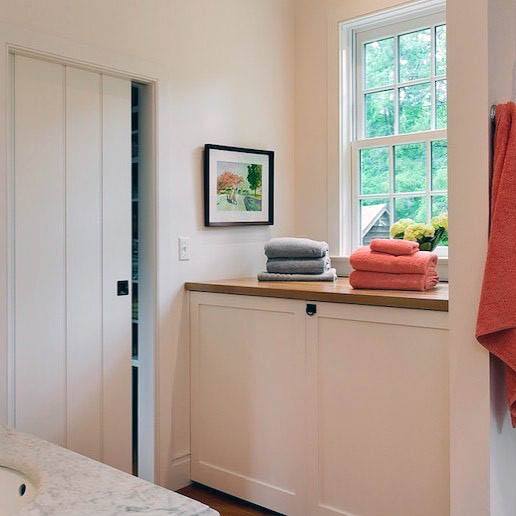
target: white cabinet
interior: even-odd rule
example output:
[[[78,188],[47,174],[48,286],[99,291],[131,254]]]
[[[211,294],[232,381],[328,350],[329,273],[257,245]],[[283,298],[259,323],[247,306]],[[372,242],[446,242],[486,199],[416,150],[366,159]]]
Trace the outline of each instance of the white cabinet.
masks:
[[[317,302],[317,314],[306,316],[306,301],[191,292],[192,401],[192,479],[285,514],[304,516],[445,516],[449,514],[447,313]]]

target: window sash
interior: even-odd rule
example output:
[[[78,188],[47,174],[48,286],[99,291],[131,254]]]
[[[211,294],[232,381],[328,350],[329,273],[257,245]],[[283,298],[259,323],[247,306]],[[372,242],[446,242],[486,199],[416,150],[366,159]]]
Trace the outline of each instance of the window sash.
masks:
[[[377,26],[352,29],[352,52],[353,58],[349,64],[349,72],[352,79],[353,105],[350,137],[351,185],[351,249],[358,247],[362,242],[360,214],[360,205],[362,199],[388,199],[392,223],[394,219],[394,201],[399,198],[420,197],[425,199],[428,223],[431,218],[431,207],[432,197],[438,195],[447,195],[447,190],[432,190],[431,169],[432,165],[431,152],[431,141],[447,140],[447,129],[435,129],[436,119],[436,81],[446,80],[446,75],[436,75],[435,54],[436,41],[435,36],[436,27],[446,24],[444,10],[432,14],[413,17],[409,19],[388,23],[379,21]],[[398,45],[399,37],[426,28],[432,29],[431,59],[431,72],[428,78],[400,82],[398,69],[399,51]],[[393,149],[396,144],[424,143],[426,147],[426,166],[425,189],[418,192],[394,192],[394,162]],[[431,83],[431,130],[425,131],[399,134],[399,89],[424,83]],[[364,44],[392,37],[394,40],[394,81],[391,85],[372,88],[365,88],[364,66],[365,62]],[[360,194],[360,150],[374,147],[387,147],[389,151],[389,192],[384,194]],[[394,135],[375,137],[365,137],[365,94],[390,90],[394,91]],[[447,246],[437,248],[438,254],[447,256]]]
[[[421,197],[425,199],[428,223],[431,219],[431,202],[433,196],[448,194],[448,190],[432,189],[432,174],[431,143],[435,141],[447,140],[447,130],[438,130],[392,136],[357,140],[351,143],[351,165],[352,175],[351,179],[352,199],[351,221],[352,233],[352,249],[359,247],[362,243],[360,212],[360,201],[366,199],[388,199],[392,223],[394,216],[394,199],[399,198]],[[393,148],[398,144],[414,144],[423,143],[426,147],[426,166],[425,189],[413,192],[394,192],[394,163]],[[360,150],[378,147],[387,147],[389,154],[389,192],[385,193],[361,194],[360,171]],[[442,246],[439,254],[447,255],[446,247]]]
[[[431,130],[435,130],[435,111],[436,81],[446,80],[446,75],[437,75],[435,64],[435,28],[446,23],[444,12],[431,15],[427,15],[361,32],[355,32],[354,45],[355,65],[353,70],[355,87],[355,111],[354,115],[355,121],[354,127],[355,129],[354,140],[365,139],[365,95],[367,94],[385,91],[394,91],[394,135],[398,135],[399,123],[399,92],[401,88],[427,83],[431,84]],[[400,82],[399,77],[398,59],[399,55],[398,40],[400,36],[412,33],[427,28],[431,28],[432,34],[431,57],[431,72],[428,78]],[[372,88],[365,88],[364,80],[365,76],[364,64],[365,60],[364,50],[365,44],[387,38],[394,37],[394,81],[391,85]]]

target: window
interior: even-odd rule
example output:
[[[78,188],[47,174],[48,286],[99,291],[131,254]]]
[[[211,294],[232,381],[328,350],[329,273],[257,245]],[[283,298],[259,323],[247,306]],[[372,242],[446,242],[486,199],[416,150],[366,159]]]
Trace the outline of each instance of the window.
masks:
[[[447,132],[446,31],[444,12],[437,12],[423,14],[419,11],[393,17],[383,15],[358,26],[346,25],[353,57],[349,62],[351,100],[344,108],[352,113],[348,140],[352,177],[351,181],[352,197],[351,232],[352,247],[369,243],[372,238],[388,237],[390,225],[401,218],[411,218],[418,222],[430,222],[433,217],[447,211]],[[446,241],[439,251],[446,255],[447,245]]]

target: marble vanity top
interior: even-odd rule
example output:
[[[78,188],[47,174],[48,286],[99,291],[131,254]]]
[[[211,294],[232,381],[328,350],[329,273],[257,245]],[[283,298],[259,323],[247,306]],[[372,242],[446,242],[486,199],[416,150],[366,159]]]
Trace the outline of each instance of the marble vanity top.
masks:
[[[19,514],[26,516],[56,516],[117,515],[131,513],[150,515],[157,515],[215,516],[219,514],[203,504],[110,467],[35,437],[0,427],[0,465],[12,468],[21,472],[33,482],[37,490],[35,498],[25,506]]]

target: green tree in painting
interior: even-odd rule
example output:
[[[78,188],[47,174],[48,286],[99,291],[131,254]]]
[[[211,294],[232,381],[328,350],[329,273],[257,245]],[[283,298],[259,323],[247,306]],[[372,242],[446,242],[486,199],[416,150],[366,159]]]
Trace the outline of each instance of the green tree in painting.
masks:
[[[254,190],[255,196],[258,188],[262,186],[262,165],[252,164],[247,166],[248,170],[247,180],[249,184],[251,189]]]

